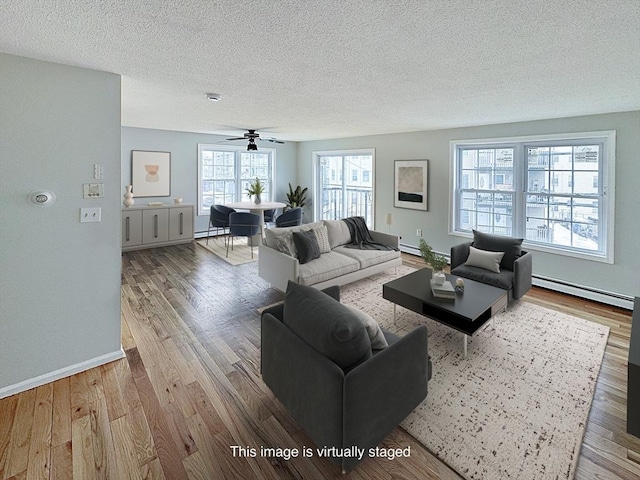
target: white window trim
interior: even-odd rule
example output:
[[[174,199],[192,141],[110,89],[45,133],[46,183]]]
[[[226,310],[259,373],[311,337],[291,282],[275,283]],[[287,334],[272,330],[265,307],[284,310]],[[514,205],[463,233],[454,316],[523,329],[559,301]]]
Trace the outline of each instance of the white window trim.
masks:
[[[197,216],[210,217],[210,211],[200,211],[201,197],[200,199],[201,192],[200,191],[202,179],[202,165],[200,160],[203,149],[210,150],[241,152],[246,152],[246,146],[239,146],[198,143],[197,158],[196,157],[197,167],[197,183],[196,188],[197,202],[196,206]],[[263,152],[271,154],[271,163],[270,167],[271,189],[270,187],[271,196],[275,195],[276,177],[276,154],[277,150],[274,148],[259,148],[258,153]],[[271,201],[272,197],[268,199],[264,201]]]
[[[370,148],[368,149],[349,149],[343,150],[313,151],[312,154],[312,176],[313,180],[311,189],[313,198],[318,198],[317,194],[320,188],[318,173],[318,158],[321,156],[329,156],[334,155],[338,156],[353,155],[372,155],[372,166],[370,174],[372,181],[372,215],[373,221],[371,230],[375,230],[376,208],[376,185],[375,187],[376,177],[375,173],[376,163],[375,149]],[[318,221],[319,215],[316,205],[313,209],[313,216],[314,222]],[[345,180],[343,177],[343,183]]]
[[[455,140],[450,141],[450,173],[449,218],[448,230],[450,235],[466,238],[473,238],[472,234],[454,230],[456,213],[457,209],[455,191],[457,183],[457,148],[463,146],[468,147],[489,145],[494,146],[498,144],[502,146],[507,144],[564,141],[577,141],[598,138],[603,139],[605,147],[603,150],[604,166],[602,170],[602,182],[607,199],[606,214],[606,242],[604,254],[584,251],[574,251],[548,245],[533,244],[524,239],[523,244],[527,249],[611,264],[614,264],[615,200],[615,172],[616,130],[602,131],[508,137]],[[514,189],[516,193],[516,208],[521,209],[524,201],[524,191],[521,187],[525,173],[524,168],[516,168],[514,172]]]

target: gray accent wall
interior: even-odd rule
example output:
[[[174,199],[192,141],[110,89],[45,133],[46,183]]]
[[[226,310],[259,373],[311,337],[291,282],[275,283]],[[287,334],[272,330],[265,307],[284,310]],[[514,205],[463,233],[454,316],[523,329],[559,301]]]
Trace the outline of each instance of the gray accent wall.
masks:
[[[108,73],[0,54],[0,393],[39,377],[47,381],[74,369],[84,369],[121,355],[120,328],[120,76]],[[47,206],[38,206],[29,202],[27,194],[36,189],[51,189],[57,196],[55,203]],[[104,183],[105,198],[83,200],[83,183]],[[80,223],[80,207],[102,207],[100,223]],[[104,166],[104,179],[94,180],[94,162]]]
[[[628,296],[640,295],[640,187],[640,111],[485,126],[305,142],[299,143],[298,162],[298,182],[313,189],[313,151],[374,148],[376,161],[375,170],[375,216],[377,228],[386,232],[385,213],[393,213],[394,221],[391,232],[402,236],[401,243],[417,247],[416,229],[422,229],[424,238],[438,251],[448,254],[451,246],[463,242],[465,238],[449,234],[450,172],[450,141],[457,140],[612,130],[616,130],[616,176],[614,265],[538,251],[534,251],[534,274],[563,282],[609,292],[615,292]],[[428,212],[423,212],[393,207],[394,160],[407,160],[411,159],[429,159],[429,177]]]
[[[183,197],[183,203],[195,204],[197,213],[198,149],[198,144],[216,144],[222,141],[221,145],[246,146],[242,141],[230,142],[225,142],[225,138],[236,135],[221,136],[217,135],[128,127],[122,127],[121,170],[122,183],[121,188],[121,196],[125,191],[124,186],[131,183],[131,150],[167,151],[171,153],[171,195],[167,197],[154,197],[134,198],[136,204],[145,205],[149,202],[158,201],[166,203],[173,203],[173,197]],[[275,144],[257,141],[259,148],[276,148],[276,184],[275,201],[286,201],[286,194],[289,181],[295,186],[297,167],[296,156],[297,152],[296,143]],[[195,231],[206,233],[209,219],[208,215],[196,216],[195,223]]]

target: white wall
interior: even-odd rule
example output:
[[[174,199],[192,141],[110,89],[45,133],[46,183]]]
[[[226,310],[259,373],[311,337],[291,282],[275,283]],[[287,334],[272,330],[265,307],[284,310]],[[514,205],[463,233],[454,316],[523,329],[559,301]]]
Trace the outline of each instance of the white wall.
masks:
[[[345,149],[374,148],[376,153],[376,182],[375,187],[376,223],[381,230],[387,231],[384,219],[386,213],[394,213],[392,232],[402,236],[401,243],[417,246],[416,228],[423,228],[423,236],[437,251],[448,253],[451,246],[466,240],[460,237],[449,235],[450,141],[455,140],[611,130],[616,130],[616,166],[615,265],[608,264],[536,251],[534,255],[534,274],[578,285],[630,296],[640,295],[640,210],[640,111],[486,126],[306,142],[299,143],[298,181],[301,185],[313,187],[312,152]],[[393,207],[394,160],[406,160],[411,159],[429,159],[429,212],[421,212]]]
[[[146,204],[151,201],[160,201],[166,203],[173,203],[173,197],[182,196],[184,203],[195,204],[197,209],[198,144],[215,144],[224,140],[226,136],[128,127],[122,127],[122,140],[121,157],[122,179],[121,194],[124,194],[124,186],[131,183],[131,150],[167,151],[171,153],[171,195],[167,197],[155,197],[133,198],[137,203]],[[296,177],[296,143],[288,142],[284,144],[260,144],[259,147],[276,148],[276,181],[275,200],[285,202],[286,198],[285,194],[288,190],[288,182],[294,184]],[[209,219],[209,214],[196,217],[195,226],[195,232],[206,232]],[[243,142],[235,142],[231,144],[241,146]]]
[[[0,54],[0,397],[121,357],[120,325],[120,79],[118,75]],[[104,164],[104,199],[83,200],[82,183],[98,182],[93,179],[93,163]],[[51,206],[38,206],[28,203],[27,196],[33,189],[52,189],[58,196]],[[79,223],[80,207],[102,207],[101,223]]]

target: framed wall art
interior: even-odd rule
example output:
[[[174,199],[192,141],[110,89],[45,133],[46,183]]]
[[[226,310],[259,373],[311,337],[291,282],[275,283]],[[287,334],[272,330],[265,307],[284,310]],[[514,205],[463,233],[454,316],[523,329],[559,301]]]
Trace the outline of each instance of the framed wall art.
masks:
[[[135,197],[145,197],[170,196],[171,188],[170,182],[171,178],[171,152],[145,151],[132,150],[132,190]]]
[[[394,191],[394,207],[404,208],[427,211],[428,183],[428,160],[395,160]]]

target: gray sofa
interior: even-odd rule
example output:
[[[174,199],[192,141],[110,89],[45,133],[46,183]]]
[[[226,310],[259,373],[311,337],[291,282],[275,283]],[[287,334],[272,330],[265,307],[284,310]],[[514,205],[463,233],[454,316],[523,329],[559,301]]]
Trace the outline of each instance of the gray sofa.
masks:
[[[334,285],[344,285],[402,264],[400,250],[363,250],[348,248],[344,246],[352,241],[347,224],[340,220],[327,220],[285,228],[265,229],[265,243],[259,247],[259,276],[281,291],[286,291],[288,280],[322,289]],[[301,264],[293,251],[291,238],[292,232],[311,230],[324,227],[327,229],[330,251],[323,253],[319,257],[307,263]],[[397,236],[375,231],[370,231],[371,236],[375,242],[399,249],[399,240]]]
[[[373,350],[369,336],[350,310],[339,302],[339,287],[335,286],[323,291],[291,282],[285,294],[284,303],[265,310],[261,318],[261,371],[263,380],[315,443],[316,447],[334,447],[339,450],[355,447],[365,450],[365,458],[370,448],[375,448],[427,395],[427,383],[431,375],[431,363],[428,358],[427,329],[423,324],[401,338],[382,329],[388,346],[380,350]],[[360,459],[349,457],[334,457],[330,459],[346,472],[355,467]]]

